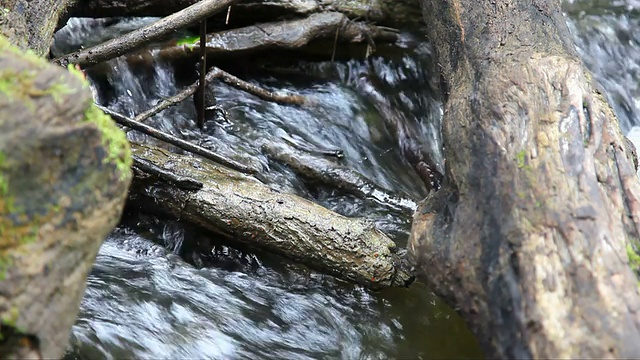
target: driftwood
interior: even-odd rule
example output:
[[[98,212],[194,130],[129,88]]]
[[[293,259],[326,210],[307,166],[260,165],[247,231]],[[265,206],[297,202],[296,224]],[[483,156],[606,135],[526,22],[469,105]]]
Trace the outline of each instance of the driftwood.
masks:
[[[578,58],[557,0],[517,1],[423,0],[424,12],[441,70],[446,103],[442,130],[446,157],[445,186],[425,200],[415,214],[410,245],[420,276],[439,295],[458,308],[479,339],[489,358],[640,358],[640,299],[637,280],[630,268],[627,250],[636,245],[640,234],[640,186],[616,118],[590,74]]]
[[[393,209],[412,213],[416,208],[416,203],[409,198],[400,196],[380,187],[352,169],[316,155],[305,153],[285,144],[268,142],[262,145],[262,150],[271,158],[287,165],[303,177],[314,183],[336,188],[348,193],[364,199],[369,199]]]
[[[75,64],[85,67],[93,65],[119,56],[161,39],[188,25],[198,22],[226,8],[238,0],[203,0],[194,4],[187,8],[166,17],[152,24],[131,32],[121,37],[106,42],[93,47],[72,53],[53,60],[55,62],[63,66],[70,64]]]
[[[109,118],[94,107],[88,84],[82,79],[31,54],[23,54],[0,35],[0,83],[4,84],[0,97],[0,357],[9,359],[22,358],[58,358],[62,356],[84,292],[86,279],[102,241],[120,219],[131,177],[129,149],[125,136]]]
[[[413,280],[402,258],[396,251],[395,244],[371,223],[360,219],[344,217],[298,196],[277,192],[253,178],[194,157],[171,154],[152,147],[133,145],[132,152],[144,165],[157,169],[150,171],[138,166],[131,191],[141,197],[152,197],[154,209],[162,208],[179,218],[235,240],[280,254],[311,267],[350,281],[354,281],[370,287],[406,286]],[[164,173],[173,174],[167,178]]]
[[[214,152],[183,140],[131,119],[123,115],[101,106],[95,105],[100,109],[113,118],[117,122],[122,125],[171,144],[182,149],[201,156],[205,158],[246,174],[254,174],[258,172],[258,169],[252,167],[227,158]]]
[[[316,0],[273,0],[269,1],[255,0],[243,0],[232,6],[228,23],[234,26],[243,26],[247,24],[281,18],[289,19],[327,11],[340,12],[353,19],[362,19],[385,25],[394,26],[399,25],[416,27],[423,25],[421,15],[419,2],[411,0]],[[125,2],[114,0],[86,0],[76,2],[70,12],[72,16],[83,17],[155,16],[162,17],[178,11],[190,5],[194,4],[199,0],[130,0]],[[220,20],[226,20],[227,12],[219,14]]]
[[[332,12],[315,14],[302,19],[267,23],[228,30],[210,34],[207,38],[207,54],[214,57],[227,56],[245,56],[249,54],[268,50],[289,49],[300,49],[315,40],[332,40],[337,39],[341,43],[367,43],[371,41],[375,42],[392,43],[398,39],[398,31],[391,29],[349,20],[344,14]],[[182,45],[164,48],[159,51],[159,56],[164,59],[174,59],[198,54],[199,46],[195,43],[191,45]]]

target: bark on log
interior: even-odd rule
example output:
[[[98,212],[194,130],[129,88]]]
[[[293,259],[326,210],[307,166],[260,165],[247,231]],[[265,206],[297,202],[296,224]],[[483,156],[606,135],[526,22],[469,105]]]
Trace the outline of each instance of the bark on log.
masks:
[[[369,39],[374,42],[393,43],[398,39],[397,31],[348,20],[344,14],[332,12],[313,14],[303,19],[265,23],[213,33],[207,36],[207,54],[212,57],[217,58],[224,56],[249,56],[262,51],[288,49],[286,50],[301,49],[314,41],[323,40],[329,40],[339,42],[334,46],[341,46],[345,43],[367,43]],[[183,57],[196,55],[200,51],[198,43],[179,45],[161,49],[157,55],[161,58],[167,60],[173,60]]]
[[[336,0],[245,0],[232,7],[230,18],[230,24],[234,26],[242,26],[259,21],[272,21],[276,19],[292,18],[330,11],[342,13],[353,19],[357,18],[391,26],[402,25],[422,25],[419,3],[414,0],[352,0],[348,1]],[[76,2],[75,6],[70,10],[70,15],[78,17],[110,17],[133,16],[166,16],[193,4],[199,0],[130,0],[125,2],[114,0],[90,0]],[[226,17],[225,13],[220,17]]]
[[[442,130],[446,157],[446,177],[444,188],[427,198],[415,214],[410,244],[420,275],[435,292],[457,307],[480,340],[489,358],[640,358],[640,302],[637,279],[630,269],[627,248],[640,236],[640,188],[616,118],[589,73],[577,56],[557,0],[514,1],[422,0],[424,14],[441,68],[446,101]]]
[[[62,356],[83,295],[87,276],[102,241],[115,226],[120,218],[131,177],[129,147],[125,136],[110,119],[93,105],[88,83],[32,54],[23,54],[0,35],[0,358],[40,357],[50,359]]]
[[[393,209],[405,212],[409,215],[416,209],[416,203],[404,194],[397,194],[381,187],[366,178],[361,174],[345,166],[316,155],[307,154],[288,145],[274,142],[265,142],[260,148],[272,159],[283,163],[289,166],[297,173],[313,183],[329,186],[364,199],[369,199]]]
[[[197,158],[172,154],[153,147],[133,145],[132,150],[143,164],[158,167],[158,171],[145,170],[144,166],[138,168],[131,193],[152,198],[155,206],[166,210],[178,218],[239,241],[283,255],[311,267],[350,281],[354,281],[375,288],[407,285],[413,280],[405,263],[396,251],[395,244],[372,224],[361,219],[347,218],[297,196],[274,191],[253,178]],[[161,173],[172,173],[171,177],[162,176]]]
[[[106,42],[88,49],[75,52],[53,60],[64,67],[70,64],[76,64],[86,67],[114,58],[142,47],[152,42],[167,36],[188,25],[196,23],[222,10],[238,0],[203,0],[189,7],[168,16],[140,29],[131,32],[118,38],[110,40]]]
[[[66,10],[71,0],[41,0],[37,1],[23,0],[4,0],[0,2],[0,36],[3,35],[8,38],[10,42],[24,50],[30,49],[40,56],[48,54],[56,27],[61,16]]]

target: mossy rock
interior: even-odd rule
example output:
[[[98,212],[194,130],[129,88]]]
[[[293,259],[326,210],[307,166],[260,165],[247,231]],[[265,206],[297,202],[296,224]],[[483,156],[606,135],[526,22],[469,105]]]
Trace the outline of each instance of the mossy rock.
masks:
[[[94,106],[88,85],[81,73],[72,74],[65,69],[51,65],[31,53],[25,53],[13,46],[4,38],[0,36],[0,325],[0,337],[9,326],[38,338],[43,358],[57,358],[62,355],[83,294],[87,275],[102,241],[119,220],[131,178],[131,159],[129,145],[124,134],[108,116]]]

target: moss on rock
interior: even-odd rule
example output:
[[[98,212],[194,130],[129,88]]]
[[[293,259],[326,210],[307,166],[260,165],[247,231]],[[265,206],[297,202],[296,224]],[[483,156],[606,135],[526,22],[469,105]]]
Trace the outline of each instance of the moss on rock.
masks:
[[[73,323],[84,288],[86,278],[101,243],[120,218],[132,174],[130,148],[124,132],[93,103],[88,83],[80,70],[70,69],[74,76],[64,69],[53,65],[29,52],[23,52],[0,36],[0,325],[15,325],[40,339],[43,358],[59,358],[63,354],[68,332]]]

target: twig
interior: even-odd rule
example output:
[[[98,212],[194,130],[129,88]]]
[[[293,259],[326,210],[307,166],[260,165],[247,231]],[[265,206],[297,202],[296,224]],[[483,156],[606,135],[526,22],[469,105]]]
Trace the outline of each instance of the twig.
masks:
[[[341,19],[339,24],[340,25],[336,26],[336,29],[334,41],[331,59],[332,64],[335,60],[335,58],[339,37],[340,29],[343,23],[344,23],[344,19]]]
[[[115,121],[124,126],[126,126],[176,146],[180,148],[208,159],[238,171],[248,174],[254,174],[258,172],[258,170],[254,168],[224,157],[204,148],[180,139],[165,133],[120,114],[100,105],[95,105],[107,114],[111,116]]]
[[[238,78],[231,75],[216,67],[212,67],[206,75],[205,80],[208,83],[215,79],[219,79],[233,86],[241,89],[269,101],[277,102],[285,104],[299,105],[304,104],[305,98],[300,95],[278,95],[248,83]],[[137,122],[142,122],[162,111],[183,101],[196,92],[198,88],[199,82],[195,82],[179,93],[162,101],[155,106],[136,116],[133,120]]]
[[[199,107],[200,108],[196,109],[197,113],[197,125],[200,130],[204,130],[205,116],[205,108],[208,106],[205,104],[206,78],[206,19],[201,21],[200,30],[200,54],[201,56],[199,84],[199,94],[196,95],[199,97]]]
[[[252,94],[264,100],[276,102],[284,104],[301,105],[305,103],[305,98],[300,95],[283,95],[272,92],[242,80],[218,68],[214,67],[219,73],[216,77],[222,81],[234,87]]]
[[[230,16],[231,10],[231,6],[229,6],[228,9],[225,22],[225,25],[228,25],[229,23]]]
[[[65,67],[69,64],[78,64],[85,67],[100,63],[127,53],[173,33],[180,29],[209,17],[238,1],[236,0],[202,0],[180,11],[166,17],[152,24],[101,44],[54,59],[53,61]]]

